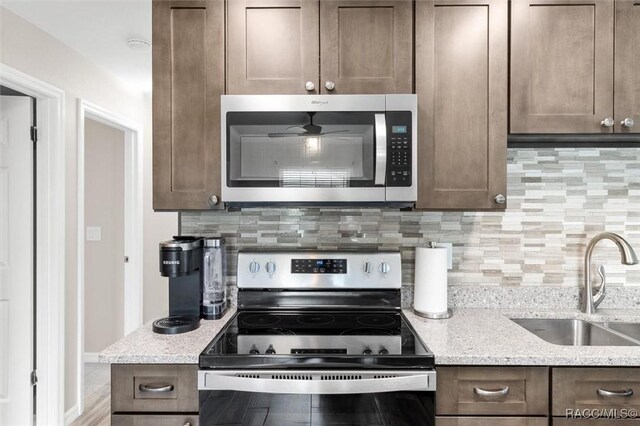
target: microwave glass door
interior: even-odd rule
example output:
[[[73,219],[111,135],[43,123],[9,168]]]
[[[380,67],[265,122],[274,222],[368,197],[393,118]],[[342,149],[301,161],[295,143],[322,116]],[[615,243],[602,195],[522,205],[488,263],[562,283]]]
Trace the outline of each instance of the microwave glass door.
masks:
[[[227,131],[227,186],[234,187],[330,188],[373,187],[375,174],[375,115],[371,112],[229,112],[226,117]]]

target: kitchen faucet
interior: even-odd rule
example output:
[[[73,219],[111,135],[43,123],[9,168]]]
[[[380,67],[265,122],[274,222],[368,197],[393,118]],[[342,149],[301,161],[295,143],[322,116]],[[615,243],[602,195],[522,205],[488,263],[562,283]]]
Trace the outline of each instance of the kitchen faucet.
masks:
[[[621,255],[621,263],[625,265],[634,265],[638,264],[638,259],[632,247],[624,238],[617,234],[608,232],[604,232],[597,235],[591,240],[586,249],[584,265],[584,290],[583,295],[582,312],[589,314],[595,313],[595,310],[605,297],[605,291],[606,285],[604,271],[603,267],[598,268],[598,272],[601,278],[601,284],[594,295],[591,279],[591,259],[593,251],[598,242],[605,239],[613,241],[619,248]]]

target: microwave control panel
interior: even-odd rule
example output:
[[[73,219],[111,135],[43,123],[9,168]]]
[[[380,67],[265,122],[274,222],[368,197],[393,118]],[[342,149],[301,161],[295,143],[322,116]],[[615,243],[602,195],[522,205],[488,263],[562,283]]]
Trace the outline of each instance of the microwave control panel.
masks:
[[[386,111],[387,135],[387,157],[386,186],[391,187],[410,187],[412,183],[412,137],[411,112],[407,111]]]

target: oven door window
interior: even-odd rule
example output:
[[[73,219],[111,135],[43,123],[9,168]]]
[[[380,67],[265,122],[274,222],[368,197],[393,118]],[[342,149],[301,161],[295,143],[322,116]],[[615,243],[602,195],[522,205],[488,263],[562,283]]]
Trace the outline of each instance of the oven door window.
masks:
[[[227,187],[337,188],[352,187],[374,187],[375,163],[375,114],[370,112],[231,112],[226,115],[227,153]]]
[[[435,424],[434,403],[434,392],[394,392],[363,394],[320,395],[280,394],[225,391],[200,391],[200,425],[318,425],[403,426],[416,425],[431,426]]]

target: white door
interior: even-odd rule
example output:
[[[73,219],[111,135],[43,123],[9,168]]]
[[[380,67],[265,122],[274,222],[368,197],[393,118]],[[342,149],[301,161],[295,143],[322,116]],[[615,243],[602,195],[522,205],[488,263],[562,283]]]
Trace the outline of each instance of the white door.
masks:
[[[33,390],[30,383],[33,355],[33,194],[33,147],[30,137],[31,113],[31,99],[26,97],[0,96],[0,425],[32,425]]]

